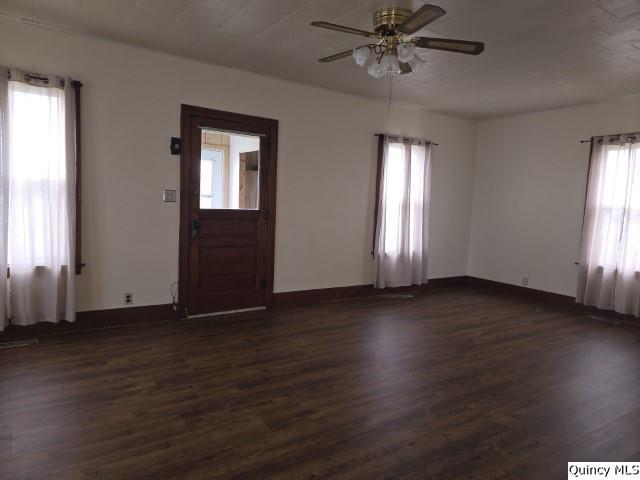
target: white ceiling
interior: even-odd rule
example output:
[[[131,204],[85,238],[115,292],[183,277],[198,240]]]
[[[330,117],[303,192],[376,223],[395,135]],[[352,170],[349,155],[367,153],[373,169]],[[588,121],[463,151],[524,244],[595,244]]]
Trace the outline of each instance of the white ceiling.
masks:
[[[422,56],[429,63],[424,71],[394,80],[394,101],[458,115],[481,118],[595,101],[640,91],[640,0],[431,0],[449,13],[418,34],[486,42],[486,51],[478,57],[426,50]],[[360,45],[367,40],[356,36],[309,27],[312,20],[324,20],[370,30],[372,12],[381,2],[374,0],[0,0],[0,12],[58,26],[96,36],[105,37],[211,62],[379,99],[386,99],[388,82],[370,77],[349,58],[329,64],[319,64],[315,59]],[[412,1],[414,8],[425,2]],[[406,4],[408,0],[400,0],[394,4]]]

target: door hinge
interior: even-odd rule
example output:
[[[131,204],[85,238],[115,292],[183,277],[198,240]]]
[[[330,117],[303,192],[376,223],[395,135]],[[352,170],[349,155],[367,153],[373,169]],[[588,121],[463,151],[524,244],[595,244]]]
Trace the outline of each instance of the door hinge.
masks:
[[[265,209],[263,212],[263,217],[265,221],[268,221],[270,218],[270,209]]]
[[[263,289],[266,289],[267,287],[267,280],[264,276],[260,281],[260,284]]]

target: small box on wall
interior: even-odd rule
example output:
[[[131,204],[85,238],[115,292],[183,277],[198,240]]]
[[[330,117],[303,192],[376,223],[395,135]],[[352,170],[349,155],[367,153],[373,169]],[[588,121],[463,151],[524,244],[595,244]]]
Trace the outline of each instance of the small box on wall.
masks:
[[[177,200],[177,191],[175,190],[164,189],[162,192],[162,198],[163,202],[176,202]]]

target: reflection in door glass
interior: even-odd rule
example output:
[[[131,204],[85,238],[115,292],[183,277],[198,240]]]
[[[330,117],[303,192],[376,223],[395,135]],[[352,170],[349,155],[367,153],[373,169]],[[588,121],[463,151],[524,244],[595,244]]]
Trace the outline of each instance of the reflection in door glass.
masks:
[[[202,129],[201,138],[200,187],[200,209],[259,209],[259,158],[260,140],[258,136],[235,134]]]

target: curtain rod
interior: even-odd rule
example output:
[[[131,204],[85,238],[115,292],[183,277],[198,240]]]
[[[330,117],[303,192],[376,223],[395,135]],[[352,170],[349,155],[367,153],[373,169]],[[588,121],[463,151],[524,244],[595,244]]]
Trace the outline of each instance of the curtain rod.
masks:
[[[439,146],[439,144],[431,141],[426,140],[426,143],[430,145]],[[373,135],[377,137],[380,136],[384,136],[385,134],[380,133],[376,133]],[[390,135],[393,136],[403,137],[403,135]]]
[[[637,138],[638,134],[636,133],[618,133],[616,134],[601,135],[593,136],[587,140],[581,140],[578,142],[582,144],[587,143],[591,143],[593,138],[596,137],[622,137],[626,136],[629,138]]]
[[[40,81],[47,82],[49,81],[49,77],[35,74],[31,74],[27,73],[26,75],[25,73],[25,78],[32,79]],[[71,79],[71,85],[74,87],[81,87],[83,86],[82,82],[77,80]],[[8,79],[11,80],[11,69],[7,69],[8,71]]]

